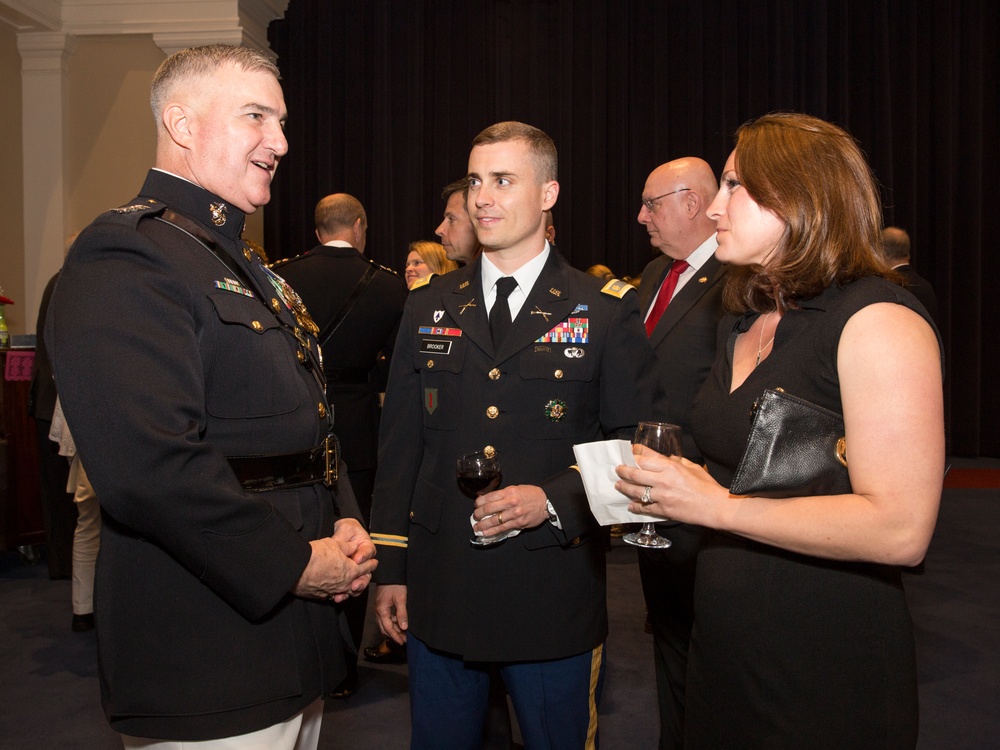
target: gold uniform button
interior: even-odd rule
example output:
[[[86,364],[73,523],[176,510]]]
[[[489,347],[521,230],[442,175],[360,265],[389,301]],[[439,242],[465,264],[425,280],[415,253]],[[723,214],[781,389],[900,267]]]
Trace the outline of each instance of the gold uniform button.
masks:
[[[410,511],[409,516],[410,520],[414,520],[413,519],[415,515],[413,511]]]
[[[259,321],[255,320],[251,322],[251,324],[255,331],[261,331],[263,330],[263,326],[262,325]]]
[[[501,377],[501,373],[498,368],[494,368],[488,373],[488,377],[492,380],[496,381]]]
[[[428,369],[432,369],[435,365],[434,360],[433,361],[432,359],[427,361],[427,365],[426,365]]]
[[[321,420],[327,416],[327,410],[325,405],[321,401],[318,405],[318,413]]]
[[[280,312],[281,306],[279,300],[276,298],[271,298],[271,306],[275,312]]]
[[[250,249],[246,247],[244,247],[243,252],[245,257],[247,261],[251,261],[252,257],[252,254]]]
[[[499,415],[499,409],[495,406],[489,406],[486,411],[488,418],[492,419],[496,419]]]
[[[304,352],[300,349],[298,349],[296,353],[298,359],[300,363],[305,363],[306,359],[306,356]]]
[[[560,369],[559,369],[554,372],[554,376],[556,379],[560,379],[564,377],[564,372]]]
[[[483,452],[484,456],[488,458],[493,458],[496,454],[496,449],[492,445],[488,445],[484,447]]]

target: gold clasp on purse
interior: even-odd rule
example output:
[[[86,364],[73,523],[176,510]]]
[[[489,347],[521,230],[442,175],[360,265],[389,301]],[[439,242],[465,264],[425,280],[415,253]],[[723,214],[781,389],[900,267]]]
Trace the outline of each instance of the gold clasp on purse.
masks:
[[[838,440],[836,444],[836,456],[838,460],[844,467],[848,466],[846,450],[846,437],[842,436]]]

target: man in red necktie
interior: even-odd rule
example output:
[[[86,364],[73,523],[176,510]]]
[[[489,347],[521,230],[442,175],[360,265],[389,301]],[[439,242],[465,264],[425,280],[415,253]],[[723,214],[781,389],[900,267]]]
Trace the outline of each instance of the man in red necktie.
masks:
[[[710,165],[701,159],[688,156],[657,167],[647,179],[637,220],[647,228],[652,246],[662,253],[645,267],[639,289],[640,312],[645,316],[646,332],[657,355],[657,374],[666,397],[656,418],[682,426],[684,457],[701,463],[702,458],[690,435],[690,412],[693,399],[710,370],[715,354],[717,324],[723,313],[722,292],[726,267],[715,258],[715,223],[704,214],[719,189]],[[661,727],[659,748],[682,747],[684,707],[684,680],[693,613],[693,587],[696,558],[702,535],[702,528],[677,523],[658,525],[660,532],[674,543],[668,551],[639,550],[640,572],[654,638],[654,653]]]

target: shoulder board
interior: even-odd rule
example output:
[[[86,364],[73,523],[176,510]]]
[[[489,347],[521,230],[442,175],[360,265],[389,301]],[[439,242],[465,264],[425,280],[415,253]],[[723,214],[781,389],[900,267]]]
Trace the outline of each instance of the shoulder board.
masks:
[[[612,279],[602,288],[601,292],[620,299],[629,291],[636,288],[624,281],[617,279]]]
[[[411,292],[415,291],[420,288],[427,286],[430,282],[437,274],[432,273],[427,276],[423,278],[417,280],[409,290]]]
[[[158,216],[166,209],[166,205],[153,199],[138,199],[134,202],[110,209],[101,217],[116,223],[135,226],[143,219]]]
[[[376,268],[380,270],[393,275],[399,277],[399,273],[392,269],[379,264],[373,260],[369,258],[365,259],[372,265]]]
[[[303,256],[295,256],[292,258],[285,258],[274,261],[273,263],[267,264],[268,268],[275,269],[279,268],[286,264],[295,258]]]

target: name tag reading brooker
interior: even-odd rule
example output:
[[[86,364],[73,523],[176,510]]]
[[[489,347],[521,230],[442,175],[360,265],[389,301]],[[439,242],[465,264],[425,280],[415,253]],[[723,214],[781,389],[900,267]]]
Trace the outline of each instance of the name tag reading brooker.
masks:
[[[420,344],[420,353],[446,355],[450,354],[451,349],[453,342],[448,340],[434,339],[423,339]]]

